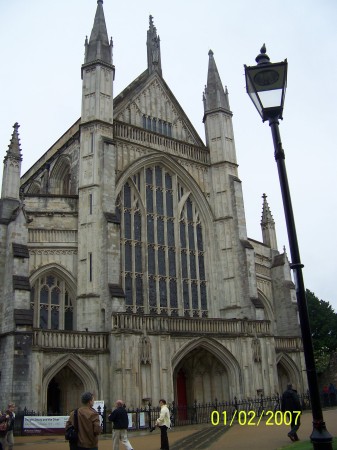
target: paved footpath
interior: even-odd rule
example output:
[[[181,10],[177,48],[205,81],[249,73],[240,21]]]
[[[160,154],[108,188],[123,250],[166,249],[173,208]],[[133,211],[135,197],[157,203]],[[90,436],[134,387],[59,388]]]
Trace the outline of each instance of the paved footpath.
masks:
[[[286,436],[290,426],[278,425],[267,426],[265,420],[262,420],[258,426],[252,426],[235,424],[224,432],[217,441],[204,448],[208,450],[276,450],[291,443],[290,439]],[[69,450],[69,446],[62,436],[43,436],[39,437],[15,437],[15,448],[25,450],[43,450],[47,448],[50,450]],[[152,433],[145,431],[129,432],[129,439],[135,450],[158,450],[160,447],[160,434],[157,430]],[[202,429],[211,428],[213,425],[193,425],[195,426],[177,427],[169,431],[169,438],[170,446],[180,450],[186,450],[180,445],[174,445],[179,441],[188,437],[193,440],[193,435]],[[311,412],[307,412],[302,415],[301,422],[301,426],[298,434],[301,440],[308,440],[312,431],[312,419]],[[327,428],[331,435],[337,438],[337,409],[324,410],[324,418]],[[111,436],[102,436],[99,442],[99,450],[112,450]],[[126,449],[121,443],[120,450]],[[311,444],[308,450],[312,449]]]
[[[290,427],[285,425],[279,426],[266,426],[266,421],[261,421],[259,427],[253,426],[244,426],[236,425],[232,427],[216,442],[210,446],[208,450],[276,450],[285,446],[291,444],[291,440],[287,437],[287,433],[290,431]],[[297,434],[301,440],[309,440],[313,428],[312,423],[311,411],[301,415],[301,426]],[[323,412],[324,419],[328,430],[333,437],[337,437],[337,409],[330,409]],[[312,450],[312,444],[307,450]]]

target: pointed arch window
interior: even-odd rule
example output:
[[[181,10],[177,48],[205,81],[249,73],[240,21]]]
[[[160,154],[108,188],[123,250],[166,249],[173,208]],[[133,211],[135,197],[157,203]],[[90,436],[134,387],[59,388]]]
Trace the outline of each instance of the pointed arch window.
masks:
[[[49,192],[53,194],[62,195],[67,195],[71,193],[71,165],[70,161],[69,156],[60,156],[55,163],[54,166],[50,172],[48,182]],[[48,172],[45,173],[48,175]]]
[[[64,280],[52,274],[48,274],[39,278],[35,283],[31,292],[31,308],[34,312],[34,327],[43,329],[60,330],[58,329],[73,330],[73,300],[71,296],[67,285]]]
[[[157,314],[193,316],[207,316],[207,285],[205,265],[204,230],[197,207],[196,202],[176,176],[160,165],[155,165],[142,169],[125,183],[117,199],[117,206],[121,219],[121,271],[128,312]],[[175,213],[181,210],[180,217]]]

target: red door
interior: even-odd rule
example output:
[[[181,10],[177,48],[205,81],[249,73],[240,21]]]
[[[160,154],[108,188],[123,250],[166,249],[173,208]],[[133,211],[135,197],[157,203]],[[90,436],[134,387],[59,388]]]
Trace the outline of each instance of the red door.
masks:
[[[186,377],[184,372],[183,369],[180,369],[177,375],[177,394],[178,412],[178,416],[180,420],[186,420],[187,418],[187,402],[186,381]]]

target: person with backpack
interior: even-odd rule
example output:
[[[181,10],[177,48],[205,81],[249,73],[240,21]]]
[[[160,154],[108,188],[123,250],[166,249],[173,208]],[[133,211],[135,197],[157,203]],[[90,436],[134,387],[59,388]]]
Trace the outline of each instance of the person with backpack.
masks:
[[[288,437],[293,441],[297,441],[299,440],[297,432],[300,426],[300,417],[302,410],[301,404],[296,390],[294,389],[292,384],[287,384],[287,390],[283,393],[281,401],[281,409],[283,413],[290,414],[291,422],[291,429],[289,433],[288,432]]]
[[[68,420],[66,424],[66,430],[73,426],[76,428],[78,438],[77,443],[77,450],[98,450],[98,437],[102,430],[100,423],[98,412],[93,408],[94,402],[94,398],[93,394],[89,392],[84,392],[81,397],[82,406],[79,408],[71,412]]]
[[[13,433],[14,429],[15,413],[14,414],[15,407],[15,403],[9,403],[6,412],[0,416],[0,445],[2,450],[12,450],[14,445],[14,437]]]

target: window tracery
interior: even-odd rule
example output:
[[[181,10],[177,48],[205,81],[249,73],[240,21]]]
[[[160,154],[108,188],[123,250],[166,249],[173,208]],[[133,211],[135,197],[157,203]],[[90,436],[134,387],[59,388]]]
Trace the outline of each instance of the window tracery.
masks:
[[[31,308],[34,312],[34,325],[36,328],[57,330],[73,330],[73,301],[72,299],[65,281],[52,274],[47,274],[49,275],[41,276],[35,283],[31,292]]]
[[[121,268],[124,290],[126,297],[126,308],[128,312],[168,315],[183,315],[189,317],[207,316],[207,296],[203,241],[203,229],[198,210],[193,198],[176,176],[171,174],[162,166],[156,165],[144,168],[126,182],[117,199],[117,209],[120,215],[121,223]],[[181,211],[179,218],[174,212]]]

